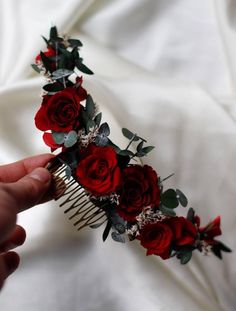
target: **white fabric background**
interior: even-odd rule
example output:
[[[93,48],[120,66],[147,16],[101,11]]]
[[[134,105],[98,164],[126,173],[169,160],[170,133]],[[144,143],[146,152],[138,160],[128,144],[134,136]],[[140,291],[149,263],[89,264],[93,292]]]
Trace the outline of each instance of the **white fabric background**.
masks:
[[[39,35],[47,35],[50,26],[56,24],[59,30],[80,38],[84,44],[82,51],[86,63],[95,73],[94,77],[85,77],[85,85],[101,108],[105,119],[111,124],[113,140],[120,144],[124,143],[119,132],[122,126],[132,129],[146,137],[156,148],[146,161],[155,167],[162,177],[175,171],[175,175],[166,185],[181,188],[188,196],[190,203],[202,217],[204,223],[215,216],[222,215],[223,241],[235,250],[236,221],[235,198],[236,148],[235,144],[236,126],[236,4],[234,0],[99,0],[49,0],[0,0],[0,163],[7,163],[30,155],[48,151],[42,140],[41,135],[34,125],[34,115],[40,105],[40,92],[44,81],[31,71],[30,65],[38,51],[44,44]],[[235,253],[224,255],[224,261],[196,254],[189,265],[182,267],[176,260],[162,261],[155,257],[146,257],[143,249],[135,242],[121,245],[112,241],[102,242],[101,237],[102,230],[86,230],[80,233],[76,233],[54,201],[23,213],[19,217],[19,222],[27,228],[28,235],[27,243],[20,249],[22,260],[20,268],[8,281],[0,296],[0,309],[7,311],[19,310],[30,311],[48,310],[113,311],[122,310],[149,311],[180,310],[234,311],[236,303],[236,260]]]

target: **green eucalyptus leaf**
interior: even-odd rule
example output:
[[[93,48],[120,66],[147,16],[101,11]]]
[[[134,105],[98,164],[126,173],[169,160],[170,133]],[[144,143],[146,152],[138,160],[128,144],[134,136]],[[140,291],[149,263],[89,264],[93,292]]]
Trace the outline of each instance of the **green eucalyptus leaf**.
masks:
[[[61,55],[60,56],[58,64],[58,68],[61,69],[65,68],[66,66],[66,58],[63,54]]]
[[[119,232],[118,233],[122,234],[125,233],[126,227],[125,229],[125,225],[121,223],[117,223],[115,224],[114,225],[115,229]]]
[[[141,151],[143,147],[144,141],[141,141],[137,146],[137,152],[140,152]]]
[[[191,208],[193,207],[189,208],[187,215],[187,220],[188,220],[193,223],[194,223],[195,212],[193,208]]]
[[[64,87],[61,83],[57,82],[53,83],[50,83],[43,86],[43,89],[48,92],[55,92],[53,93],[60,91],[64,89]]]
[[[42,72],[41,71],[36,64],[31,64],[31,67],[38,73]]]
[[[92,129],[95,127],[95,122],[93,120],[89,119],[87,122],[86,127],[87,132],[91,131],[89,130]]]
[[[98,126],[100,125],[102,117],[102,112],[98,113],[94,119],[95,124]]]
[[[86,101],[86,110],[89,118],[92,119],[94,117],[95,111],[95,105],[91,95],[88,95]]]
[[[220,241],[217,241],[217,244],[220,249],[221,250],[225,252],[232,252],[232,250],[230,248]]]
[[[141,151],[139,152],[137,152],[136,155],[138,157],[142,157],[146,156],[146,153],[144,153]]]
[[[71,52],[71,53],[73,56],[75,62],[78,61],[79,61],[80,57],[79,52],[77,47],[74,47]]]
[[[133,157],[134,155],[134,153],[132,151],[128,150],[121,150],[117,153],[120,155],[125,156],[129,156]]]
[[[176,208],[179,204],[179,202],[176,195],[176,191],[173,189],[169,189],[167,190],[161,194],[161,200],[162,204],[163,204],[167,207],[171,209],[172,209]]]
[[[81,41],[77,39],[68,39],[68,43],[69,43],[71,47],[81,47],[83,45]]]
[[[49,45],[49,40],[47,40],[43,35],[42,37],[45,42],[48,47]]]
[[[188,204],[188,200],[186,196],[185,196],[181,190],[177,189],[176,190],[177,198],[180,204],[184,207],[186,207]]]
[[[54,40],[57,39],[58,35],[57,29],[56,26],[52,26],[54,27],[51,27],[50,32],[50,40]]]
[[[59,144],[59,145],[64,143],[65,139],[66,133],[58,132],[53,132],[52,134],[54,142],[57,144]]]
[[[121,149],[116,145],[109,139],[108,140],[108,144],[107,145],[112,147],[118,154]]]
[[[214,245],[211,249],[214,255],[220,259],[222,259],[222,257],[221,250],[217,247],[215,246]]]
[[[112,224],[110,220],[109,221],[108,219],[107,224],[104,231],[102,237],[104,243],[107,238],[109,234],[110,230],[112,226]]]
[[[131,131],[126,128],[122,128],[122,132],[124,136],[130,140],[132,139],[134,141],[138,141],[139,139],[139,137],[135,134],[131,132]]]
[[[77,59],[76,62],[76,67],[82,72],[87,74],[91,74],[90,75],[94,73],[86,66],[81,62],[81,59]]]
[[[78,140],[78,136],[77,132],[72,130],[73,131],[71,131],[67,134],[65,138],[64,145],[67,148],[72,147],[77,141]]]
[[[46,55],[41,51],[40,54],[41,59],[46,70],[47,71],[53,72],[52,71],[52,67],[51,63]]]
[[[87,122],[88,122],[89,118],[87,114],[87,112],[88,111],[84,110],[84,108],[83,108],[80,113],[80,115],[84,125],[86,126]]]
[[[67,77],[73,74],[75,72],[67,69],[59,69],[55,71],[52,74],[52,76],[55,80]]]
[[[166,205],[160,204],[159,206],[159,210],[164,214],[168,216],[174,217],[175,215],[176,217],[176,214],[174,210],[165,206]]]
[[[153,146],[148,146],[143,148],[142,147],[141,152],[145,154],[145,155],[150,152],[156,147]]]
[[[122,235],[117,232],[112,232],[111,236],[114,241],[122,243],[125,243],[125,239],[123,235]]]
[[[192,257],[192,252],[190,252],[192,251],[181,254],[180,261],[181,264],[184,265],[188,263]]]
[[[95,144],[98,146],[102,147],[107,146],[108,142],[108,138],[106,136],[102,135],[97,135],[95,139]]]
[[[102,123],[99,129],[99,134],[101,134],[105,136],[109,136],[110,134],[110,129],[108,123],[104,122],[106,123]]]
[[[70,52],[65,48],[60,47],[59,50],[65,57],[69,59],[73,59],[73,56],[71,52]]]

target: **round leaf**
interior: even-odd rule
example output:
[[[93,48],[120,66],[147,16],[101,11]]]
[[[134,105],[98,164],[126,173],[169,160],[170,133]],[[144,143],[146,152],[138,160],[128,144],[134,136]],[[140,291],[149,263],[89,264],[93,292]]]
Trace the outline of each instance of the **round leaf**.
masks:
[[[183,194],[183,192],[178,189],[176,189],[177,198],[180,204],[184,207],[186,207],[188,205],[188,201],[187,197]]]
[[[58,132],[54,132],[52,133],[53,139],[55,143],[61,145],[59,144],[63,144],[65,139],[66,133]]]
[[[91,96],[92,95],[88,95],[86,101],[86,110],[89,118],[93,118],[93,117],[95,113],[95,105],[93,100]]]
[[[102,112],[98,113],[94,119],[94,121],[98,127],[100,125],[102,117],[102,113],[100,113]]]
[[[161,199],[162,204],[163,204],[168,208],[172,208],[172,209],[176,208],[179,204],[179,202],[177,198],[176,191],[173,189],[170,189],[166,190],[163,194],[162,192]]]
[[[176,214],[174,210],[165,206],[166,205],[160,204],[159,209],[162,213],[168,216],[174,217],[175,215],[176,217]]]
[[[138,141],[139,139],[139,137],[135,134],[131,132],[131,131],[126,128],[122,128],[122,132],[124,136],[130,140],[133,139],[131,140]]]
[[[64,146],[67,148],[71,147],[77,142],[78,136],[76,132],[77,131],[72,131],[70,132],[69,132],[67,136],[65,138]]]
[[[105,136],[109,136],[110,132],[110,130],[109,126],[106,122],[102,124],[101,125],[99,129],[99,134],[101,134]]]
[[[64,77],[66,77],[72,75],[74,72],[70,70],[64,69],[59,69],[55,71],[52,74],[52,76],[55,80],[60,79]]]
[[[182,265],[187,264],[190,260],[192,256],[192,252],[187,252],[183,254],[182,253],[180,260],[180,261]]]
[[[112,232],[111,236],[114,241],[118,242],[125,243],[125,239],[123,235],[122,235],[117,232]]]

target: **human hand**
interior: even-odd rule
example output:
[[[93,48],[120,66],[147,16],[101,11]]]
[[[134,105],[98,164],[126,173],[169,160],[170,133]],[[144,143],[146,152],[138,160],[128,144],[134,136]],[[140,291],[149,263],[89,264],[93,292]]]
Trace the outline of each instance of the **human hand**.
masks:
[[[47,201],[53,197],[53,194],[50,188],[51,180],[51,175],[44,167],[53,156],[49,154],[45,154],[25,159],[8,165],[0,166],[0,287],[1,289],[6,278],[17,269],[20,261],[19,254],[10,250],[23,244],[25,240],[26,236],[25,230],[20,226],[16,224],[17,216],[18,213],[36,205]]]

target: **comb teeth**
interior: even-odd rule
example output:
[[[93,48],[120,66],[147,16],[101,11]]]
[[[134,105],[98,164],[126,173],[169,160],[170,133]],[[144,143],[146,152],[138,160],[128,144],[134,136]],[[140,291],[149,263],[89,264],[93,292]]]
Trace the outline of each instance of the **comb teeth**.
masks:
[[[67,208],[64,211],[65,214],[70,213],[69,219],[74,221],[73,225],[79,230],[87,226],[95,225],[99,222],[100,223],[104,222],[107,220],[105,211],[94,204],[90,199],[91,197],[77,181],[73,179],[73,176],[69,181],[65,173],[66,165],[59,162],[57,158],[54,158],[48,166],[47,168],[52,174],[55,185],[56,195],[55,200],[60,200],[61,202],[59,206]]]

